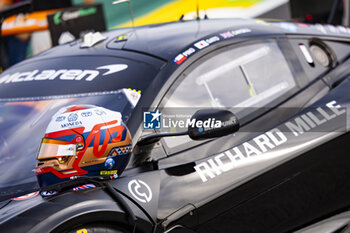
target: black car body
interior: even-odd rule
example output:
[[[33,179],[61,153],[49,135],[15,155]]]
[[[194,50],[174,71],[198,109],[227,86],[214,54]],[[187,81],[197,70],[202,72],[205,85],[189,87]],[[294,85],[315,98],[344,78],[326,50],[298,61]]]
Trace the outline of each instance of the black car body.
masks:
[[[22,139],[20,126],[14,132],[21,141],[15,145],[26,148],[26,152],[1,156],[1,181],[0,232],[91,232],[104,229],[126,232],[284,232],[292,231],[327,232],[346,230],[349,219],[347,212],[350,202],[350,178],[348,118],[347,111],[350,106],[349,56],[350,29],[341,26],[300,24],[251,20],[196,20],[123,29],[105,33],[106,40],[87,48],[81,48],[82,40],[56,47],[6,70],[0,77],[0,97],[3,102],[38,101],[66,97],[82,97],[112,93],[118,90],[131,88],[141,93],[141,98],[126,120],[135,144],[152,130],[144,130],[143,112],[175,107],[179,108],[230,107],[238,117],[241,127],[235,134],[204,141],[180,140],[181,136],[167,139],[145,146],[136,145],[128,166],[120,178],[110,182],[122,200],[115,200],[103,186],[75,191],[66,191],[53,196],[43,197],[35,193],[23,200],[9,199],[39,190],[33,171],[36,153],[40,142],[30,138],[32,134],[42,138],[43,130],[37,129],[23,133],[28,140]],[[126,64],[128,68],[108,76],[105,65]],[[23,128],[30,123],[22,121]]]

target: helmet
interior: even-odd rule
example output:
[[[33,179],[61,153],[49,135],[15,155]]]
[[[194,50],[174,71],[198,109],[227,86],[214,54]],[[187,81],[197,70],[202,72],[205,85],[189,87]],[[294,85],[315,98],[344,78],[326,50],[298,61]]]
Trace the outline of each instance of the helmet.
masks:
[[[74,105],[59,110],[52,118],[46,130],[45,135],[41,142],[40,148],[37,157],[36,169],[35,170],[40,187],[51,185],[63,181],[68,180],[73,176],[109,176],[118,177],[124,170],[129,160],[132,147],[131,135],[123,122],[120,113],[101,107],[90,105]]]

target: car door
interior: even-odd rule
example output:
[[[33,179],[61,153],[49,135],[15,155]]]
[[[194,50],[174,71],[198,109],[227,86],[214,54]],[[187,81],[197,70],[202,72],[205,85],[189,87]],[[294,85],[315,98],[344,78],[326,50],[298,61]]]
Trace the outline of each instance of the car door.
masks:
[[[298,71],[299,60],[292,51],[288,40],[280,39],[267,39],[234,44],[209,52],[194,62],[178,76],[159,105],[163,117],[180,115],[180,117],[192,115],[197,109],[208,108],[228,108],[237,115],[242,128],[235,134],[226,136],[214,140],[196,141],[190,140],[187,136],[163,138],[161,143],[167,154],[166,158],[158,159],[158,166],[165,171],[162,175],[161,182],[161,192],[170,193],[176,193],[176,195],[165,195],[161,197],[159,204],[159,218],[164,217],[181,206],[192,205],[197,208],[215,202],[215,198],[234,189],[248,179],[252,178],[254,173],[261,173],[266,167],[258,165],[249,167],[249,169],[237,169],[232,179],[223,178],[213,182],[213,177],[219,177],[222,172],[218,170],[218,162],[207,158],[214,155],[219,155],[262,134],[295,114],[318,93],[325,94],[328,90],[324,83],[316,81],[311,86],[309,81],[302,79],[304,74]],[[199,217],[200,221],[206,221],[222,213],[226,213],[231,207],[231,203],[212,212],[208,211],[203,215]],[[205,173],[199,174],[198,167],[205,160],[210,170]],[[186,130],[174,127],[169,130]]]

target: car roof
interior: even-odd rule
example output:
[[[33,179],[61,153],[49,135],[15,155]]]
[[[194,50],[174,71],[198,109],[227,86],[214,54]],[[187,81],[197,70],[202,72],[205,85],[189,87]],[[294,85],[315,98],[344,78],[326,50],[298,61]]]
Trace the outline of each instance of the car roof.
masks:
[[[257,24],[255,20],[239,19],[219,19],[217,20],[204,20],[182,21],[164,24],[150,25],[137,28],[131,35],[123,48],[127,50],[132,50],[157,56],[166,60],[170,60],[185,49],[197,42],[208,37],[218,35],[227,31],[237,30],[245,28],[255,28],[258,34],[282,34],[281,30],[273,27],[267,27],[261,30],[261,25]]]
[[[200,40],[223,33],[243,29],[251,29],[250,33],[243,35],[248,37],[272,35],[305,35],[339,37],[350,38],[350,29],[341,26],[325,25],[318,24],[314,25],[301,23],[296,23],[273,21],[265,21],[253,19],[214,19],[212,20],[200,20],[172,22],[173,23],[151,25],[135,28],[133,32],[123,48],[123,49],[132,50],[157,56],[167,60],[171,60],[177,54]],[[235,39],[233,36],[229,39]],[[242,38],[238,36],[235,38]]]
[[[251,37],[271,35],[308,35],[326,37],[350,38],[350,29],[342,26],[324,25],[318,24],[314,25],[301,23],[297,23],[270,21],[266,21],[255,19],[211,19],[209,20],[202,20],[180,21],[167,23],[146,25],[132,28],[124,28],[102,33],[107,39],[100,44],[87,49],[80,48],[82,41],[77,41],[56,47],[41,55],[46,57],[55,56],[90,55],[97,54],[111,55],[116,54],[118,50],[133,51],[153,56],[167,61],[171,60],[177,55],[195,43],[210,36],[219,35],[222,33],[243,29],[249,29],[252,31],[244,35],[236,36],[229,39],[238,39],[244,37]],[[119,40],[119,36],[126,36],[126,39]]]

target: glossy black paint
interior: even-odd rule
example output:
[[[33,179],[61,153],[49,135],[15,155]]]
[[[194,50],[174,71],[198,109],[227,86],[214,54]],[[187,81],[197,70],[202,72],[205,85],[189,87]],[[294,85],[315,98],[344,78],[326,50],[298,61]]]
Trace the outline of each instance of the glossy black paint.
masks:
[[[350,198],[348,148],[349,134],[345,127],[348,116],[344,113],[312,130],[313,134],[305,133],[296,137],[284,127],[286,122],[333,101],[349,110],[350,104],[348,75],[350,71],[348,58],[350,54],[348,33],[324,32],[314,27],[301,27],[295,32],[286,31],[276,23],[268,26],[255,21],[235,20],[206,20],[146,26],[132,29],[123,29],[107,33],[107,40],[93,48],[80,49],[80,41],[57,47],[7,70],[0,77],[17,72],[25,72],[37,69],[94,69],[99,66],[115,63],[127,64],[129,68],[110,79],[99,75],[93,81],[59,80],[0,84],[0,98],[15,98],[105,91],[131,87],[142,91],[142,97],[128,123],[134,142],[139,140],[142,110],[151,106],[157,106],[180,73],[205,54],[230,45],[265,39],[276,40],[287,59],[297,83],[297,88],[276,107],[255,115],[242,125],[242,129],[235,134],[208,141],[173,154],[167,154],[160,142],[145,148],[136,148],[127,171],[118,180],[110,182],[137,216],[137,231],[142,232],[161,232],[165,230],[172,232],[284,232],[297,230],[338,213],[349,207]],[[102,222],[117,223],[130,232],[134,226],[129,226],[127,213],[106,192],[103,187],[73,192],[69,191],[49,198],[36,197],[23,201],[8,200],[0,204],[0,232],[60,232],[74,228],[78,224],[98,223]],[[276,127],[284,131],[288,140],[264,154],[256,156],[251,165],[239,165],[234,169],[228,170],[205,181],[196,171],[195,167],[217,157],[221,153],[243,144]],[[298,48],[298,43],[308,43],[314,37],[322,38],[334,51],[338,59],[336,68],[324,69],[318,66],[310,68]],[[251,33],[221,41],[197,52],[180,65],[173,62],[175,57],[198,41],[229,30],[236,30],[243,28],[251,28]],[[147,183],[152,194],[143,187],[139,189],[147,195],[137,199],[130,188],[134,184],[142,184]],[[115,38],[123,34],[129,35],[126,42],[115,42]],[[280,107],[294,107],[291,111],[281,112]],[[243,130],[249,127],[255,131]]]
[[[198,209],[201,224],[195,229],[199,232],[228,232],[232,231],[243,232],[287,232],[297,230],[315,222],[340,213],[348,209],[350,204],[349,167],[349,153],[343,153],[350,150],[349,144],[350,134],[347,133],[316,148],[278,167],[224,195],[211,202],[204,207]],[[213,218],[210,213],[220,213]],[[219,231],[217,226],[221,226]]]

